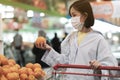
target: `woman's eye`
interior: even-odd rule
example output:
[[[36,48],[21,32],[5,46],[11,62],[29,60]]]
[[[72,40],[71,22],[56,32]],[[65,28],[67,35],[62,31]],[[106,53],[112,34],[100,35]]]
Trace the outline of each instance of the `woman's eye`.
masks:
[[[77,15],[72,15],[72,17],[75,17]]]

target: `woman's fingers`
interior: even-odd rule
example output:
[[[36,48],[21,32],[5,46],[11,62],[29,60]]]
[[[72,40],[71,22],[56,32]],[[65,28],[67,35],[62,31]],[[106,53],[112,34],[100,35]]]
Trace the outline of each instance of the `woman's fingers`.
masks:
[[[46,49],[45,44],[47,43],[41,42],[39,46],[41,49]]]
[[[50,46],[47,44],[45,44],[45,48],[50,51],[51,50],[51,46]]]
[[[39,44],[37,43],[34,44],[36,45],[34,46],[39,47]]]
[[[46,45],[46,42],[42,42],[40,43],[35,43],[35,45],[37,48],[44,49],[51,50],[51,45],[50,47],[47,43]]]
[[[40,43],[35,43],[35,46],[38,48],[45,49],[45,47],[46,43],[42,42]]]
[[[90,60],[90,65],[93,69],[97,69],[100,65],[100,63],[96,60],[92,60],[91,62]]]
[[[90,61],[90,65],[94,70],[94,65],[93,65],[95,62],[95,60],[91,60],[93,61]]]

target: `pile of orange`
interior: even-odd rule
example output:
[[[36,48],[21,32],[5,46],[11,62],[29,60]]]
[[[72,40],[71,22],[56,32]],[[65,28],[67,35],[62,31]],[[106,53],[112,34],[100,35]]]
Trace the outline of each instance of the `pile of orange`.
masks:
[[[34,64],[32,63],[25,64],[27,65],[24,67],[20,67],[20,65],[16,64],[15,60],[11,59],[7,59],[4,55],[0,55],[0,80],[36,80],[41,79],[45,77],[45,72],[41,69],[41,65],[37,63]]]

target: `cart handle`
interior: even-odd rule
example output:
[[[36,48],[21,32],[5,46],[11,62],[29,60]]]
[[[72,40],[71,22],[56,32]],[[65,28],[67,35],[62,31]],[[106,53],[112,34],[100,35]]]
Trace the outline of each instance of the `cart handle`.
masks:
[[[83,65],[79,65],[67,64],[58,64],[53,67],[55,71],[56,70],[59,68],[72,68],[85,69],[92,69],[91,66]],[[120,66],[117,67],[113,66],[100,66],[99,65],[98,70],[116,70],[120,71]]]

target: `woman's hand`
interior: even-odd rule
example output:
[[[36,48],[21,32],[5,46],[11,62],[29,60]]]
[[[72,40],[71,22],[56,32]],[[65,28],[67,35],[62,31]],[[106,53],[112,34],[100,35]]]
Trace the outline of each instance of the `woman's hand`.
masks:
[[[102,65],[96,60],[92,60],[91,62],[90,60],[90,66],[94,69],[96,69],[100,66]]]
[[[46,42],[42,42],[40,43],[35,43],[35,45],[36,47],[42,49],[51,51],[49,50],[51,50],[51,46],[49,46]]]

